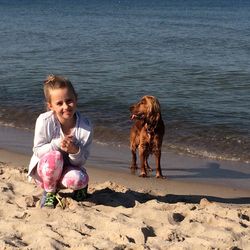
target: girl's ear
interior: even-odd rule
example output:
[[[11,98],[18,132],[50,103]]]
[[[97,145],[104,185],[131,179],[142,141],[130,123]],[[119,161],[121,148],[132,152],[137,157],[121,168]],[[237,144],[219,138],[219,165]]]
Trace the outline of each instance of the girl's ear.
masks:
[[[47,110],[52,110],[52,106],[51,103],[47,102]]]

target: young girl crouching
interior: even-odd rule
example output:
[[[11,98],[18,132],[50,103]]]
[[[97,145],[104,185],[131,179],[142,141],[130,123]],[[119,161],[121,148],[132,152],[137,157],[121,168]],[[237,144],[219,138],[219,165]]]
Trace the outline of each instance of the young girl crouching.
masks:
[[[73,198],[80,201],[86,198],[87,194],[87,189],[89,178],[84,167],[84,165],[90,153],[90,146],[92,142],[92,127],[90,121],[77,111],[77,95],[74,88],[69,80],[59,76],[50,75],[44,82],[44,93],[48,111],[39,115],[36,122],[35,128],[33,154],[29,166],[28,176],[31,176],[40,187],[44,189],[43,196],[41,200],[41,206],[53,208],[57,205],[57,199],[56,194],[59,189],[67,188],[73,190]]]

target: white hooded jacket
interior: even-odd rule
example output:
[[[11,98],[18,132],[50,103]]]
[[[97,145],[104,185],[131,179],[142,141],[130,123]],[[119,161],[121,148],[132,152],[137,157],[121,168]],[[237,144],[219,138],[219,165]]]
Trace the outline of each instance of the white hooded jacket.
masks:
[[[52,111],[48,111],[39,115],[37,119],[35,128],[34,141],[33,154],[30,161],[28,173],[28,176],[32,176],[32,171],[36,166],[42,156],[47,153],[53,150],[57,150],[61,151],[60,146],[60,142],[62,137],[64,136],[59,122],[55,116]],[[89,120],[81,115],[79,112],[76,112],[76,125],[73,133],[74,143],[79,147],[79,151],[75,154],[68,154],[68,157],[71,164],[76,166],[83,167],[90,153],[90,146],[92,142],[93,134],[92,130],[92,126]]]

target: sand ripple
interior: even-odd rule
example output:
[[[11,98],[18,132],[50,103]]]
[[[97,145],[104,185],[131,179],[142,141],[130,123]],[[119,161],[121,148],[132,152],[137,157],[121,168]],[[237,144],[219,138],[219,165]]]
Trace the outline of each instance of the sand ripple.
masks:
[[[243,205],[221,204],[202,199],[200,203],[168,202],[163,197],[136,190],[132,190],[124,186],[109,181],[102,183],[94,183],[89,186],[91,195],[85,202],[74,202],[67,191],[61,194],[64,200],[65,210],[58,206],[53,210],[39,208],[39,199],[42,191],[33,184],[27,182],[24,171],[1,164],[0,173],[0,249],[112,249],[222,249],[250,249],[250,205]]]

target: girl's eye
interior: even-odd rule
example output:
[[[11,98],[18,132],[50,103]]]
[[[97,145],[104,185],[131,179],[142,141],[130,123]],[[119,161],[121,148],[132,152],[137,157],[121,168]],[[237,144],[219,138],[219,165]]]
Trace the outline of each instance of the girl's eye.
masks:
[[[73,102],[70,98],[69,100],[66,100],[66,104],[71,104]]]
[[[64,103],[60,102],[57,102],[56,105],[58,106],[60,106]]]

